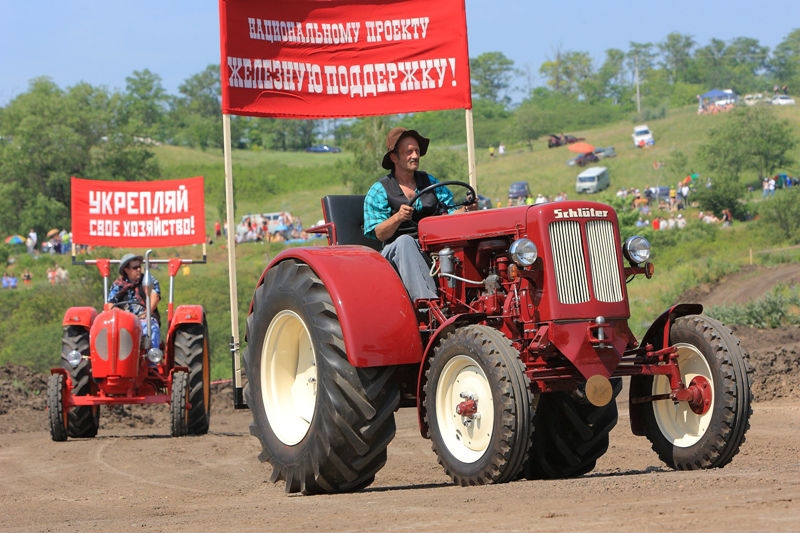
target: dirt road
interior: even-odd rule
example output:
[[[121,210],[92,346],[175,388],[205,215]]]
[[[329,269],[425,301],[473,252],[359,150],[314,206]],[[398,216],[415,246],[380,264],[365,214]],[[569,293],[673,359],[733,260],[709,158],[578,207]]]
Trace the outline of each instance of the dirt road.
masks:
[[[522,481],[501,485],[462,488],[452,485],[437,462],[428,441],[420,438],[414,410],[404,409],[397,413],[397,435],[388,450],[388,461],[369,488],[359,493],[328,496],[285,495],[282,484],[269,483],[270,467],[258,461],[258,441],[249,435],[250,411],[233,411],[229,385],[215,385],[210,434],[200,437],[170,438],[167,406],[129,406],[117,412],[103,411],[98,437],[57,443],[50,439],[44,405],[45,376],[32,374],[21,367],[0,367],[0,531],[383,531],[387,532],[470,531],[799,531],[800,523],[800,329],[760,330],[735,327],[755,367],[754,410],[747,439],[738,455],[722,470],[675,472],[663,466],[644,438],[631,435],[625,390],[620,397],[620,420],[611,434],[611,446],[590,474],[575,479],[552,481]]]
[[[389,447],[389,460],[371,487],[361,493],[329,496],[288,496],[281,486],[268,483],[269,467],[259,463],[257,440],[248,434],[249,412],[241,411],[214,418],[210,434],[202,437],[170,439],[168,425],[99,431],[98,438],[54,443],[45,430],[0,435],[0,506],[0,530],[9,531],[481,531],[797,531],[800,526],[800,402],[779,400],[756,404],[747,440],[738,456],[726,468],[709,471],[675,472],[663,467],[644,439],[631,436],[627,423],[627,409],[621,409],[620,423],[611,435],[611,447],[591,474],[577,479],[554,481],[523,481],[502,485],[463,488],[452,486],[437,463],[428,442],[419,437],[413,411],[401,410],[398,415],[398,435]]]

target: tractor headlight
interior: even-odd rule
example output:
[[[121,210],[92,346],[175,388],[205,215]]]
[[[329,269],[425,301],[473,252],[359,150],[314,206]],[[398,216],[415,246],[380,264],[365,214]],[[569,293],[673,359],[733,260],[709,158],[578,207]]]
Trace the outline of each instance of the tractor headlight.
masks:
[[[525,238],[514,241],[510,246],[509,251],[512,259],[518,266],[525,267],[532,265],[536,260],[538,256],[538,251],[536,246],[530,239]]]
[[[75,369],[80,363],[82,359],[82,354],[78,351],[73,349],[66,354],[66,361]]]
[[[628,238],[625,242],[623,248],[623,252],[626,258],[631,262],[635,264],[642,264],[649,260],[651,248],[648,240],[641,236],[636,235]]]
[[[161,362],[163,358],[163,351],[158,348],[150,348],[147,352],[147,357],[150,362],[157,364]]]

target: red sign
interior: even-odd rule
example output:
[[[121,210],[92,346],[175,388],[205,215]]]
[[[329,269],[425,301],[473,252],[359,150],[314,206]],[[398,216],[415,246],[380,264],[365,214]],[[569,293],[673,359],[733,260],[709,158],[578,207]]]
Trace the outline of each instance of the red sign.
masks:
[[[125,182],[90,180],[71,177],[72,238],[75,243],[88,245],[137,248],[178,246],[205,243],[205,226],[203,176],[176,180],[144,182]]]
[[[472,107],[464,0],[294,0],[288,1],[220,0],[222,110],[224,114],[287,118],[353,117]]]

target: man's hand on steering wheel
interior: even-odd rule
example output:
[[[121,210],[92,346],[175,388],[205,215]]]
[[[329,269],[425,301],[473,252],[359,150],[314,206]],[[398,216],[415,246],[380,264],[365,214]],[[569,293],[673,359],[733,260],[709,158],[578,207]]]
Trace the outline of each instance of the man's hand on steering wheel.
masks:
[[[477,196],[473,187],[467,183],[459,181],[443,181],[437,183],[431,184],[420,191],[410,200],[409,205],[413,206],[417,199],[423,195],[431,192],[440,187],[451,185],[455,185],[463,187],[467,189],[465,196],[465,201],[456,203],[452,205],[443,205],[444,210],[443,212],[449,211],[449,209],[460,207],[465,207],[466,210],[470,210],[468,206],[476,205]]]

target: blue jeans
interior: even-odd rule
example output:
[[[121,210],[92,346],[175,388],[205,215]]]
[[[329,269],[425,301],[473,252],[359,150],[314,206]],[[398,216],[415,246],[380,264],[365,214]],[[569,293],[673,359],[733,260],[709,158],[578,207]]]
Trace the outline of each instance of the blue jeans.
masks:
[[[429,267],[416,239],[408,235],[403,235],[384,247],[381,253],[396,269],[412,301],[423,298],[430,299],[437,299],[437,289],[435,279],[431,277]]]
[[[151,315],[150,325],[151,341],[151,347],[156,348],[160,348],[160,326],[157,319]],[[146,323],[146,319],[142,318],[140,321],[142,328],[144,337]]]

